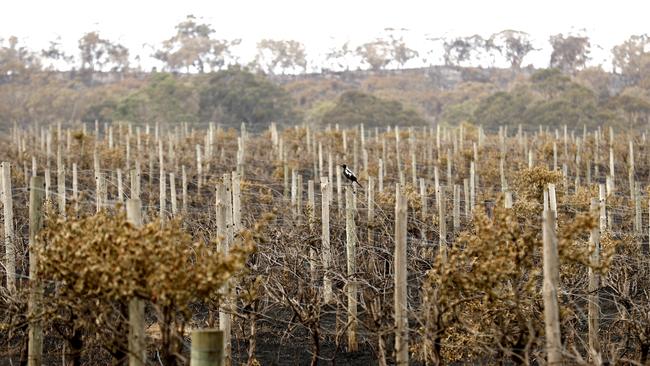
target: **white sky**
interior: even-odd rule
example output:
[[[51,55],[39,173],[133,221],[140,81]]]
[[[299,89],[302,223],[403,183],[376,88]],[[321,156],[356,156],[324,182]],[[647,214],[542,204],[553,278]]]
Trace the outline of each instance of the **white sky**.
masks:
[[[188,0],[170,2],[164,1],[114,0],[110,1],[74,0],[6,0],[0,9],[0,38],[16,35],[31,48],[40,49],[59,36],[69,52],[77,53],[76,42],[86,31],[97,30],[102,37],[125,44],[134,56],[140,54],[145,59],[153,52],[141,46],[146,43],[156,45],[173,35],[175,25],[191,13],[211,24],[216,31],[215,38],[242,38],[245,43],[239,51],[246,61],[254,51],[255,42],[262,38],[295,39],[305,43],[308,54],[317,55],[331,46],[341,44],[348,39],[358,42],[371,39],[381,34],[385,27],[409,28],[414,47],[420,48],[425,34],[435,37],[479,34],[485,37],[505,29],[514,29],[528,32],[543,50],[529,55],[524,62],[544,67],[548,62],[548,39],[550,35],[585,29],[592,41],[592,64],[609,64],[603,61],[611,48],[633,34],[650,33],[650,0],[630,0],[541,0],[537,1],[513,0],[447,0],[443,1],[383,0],[368,1],[348,0],[303,1],[291,0],[261,1],[244,0],[210,1]],[[604,50],[600,52],[595,45],[601,46]],[[145,66],[151,65],[151,61],[144,61]]]

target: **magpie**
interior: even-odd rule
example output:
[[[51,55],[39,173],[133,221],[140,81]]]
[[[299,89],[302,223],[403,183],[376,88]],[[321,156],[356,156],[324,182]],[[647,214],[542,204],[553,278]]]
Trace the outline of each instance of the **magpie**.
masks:
[[[343,172],[342,172],[345,177],[346,178],[350,181],[359,185],[359,187],[363,188],[361,184],[358,181],[358,179],[352,171],[348,168],[346,164],[342,164],[341,167],[343,168]]]

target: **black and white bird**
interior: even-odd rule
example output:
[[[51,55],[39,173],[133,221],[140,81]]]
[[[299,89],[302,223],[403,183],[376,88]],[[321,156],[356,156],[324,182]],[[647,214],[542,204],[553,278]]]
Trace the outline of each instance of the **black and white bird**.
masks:
[[[358,181],[358,179],[352,171],[348,168],[346,164],[342,164],[341,166],[343,170],[342,171],[343,176],[353,183],[357,183],[359,186],[359,187],[363,188],[361,184]]]

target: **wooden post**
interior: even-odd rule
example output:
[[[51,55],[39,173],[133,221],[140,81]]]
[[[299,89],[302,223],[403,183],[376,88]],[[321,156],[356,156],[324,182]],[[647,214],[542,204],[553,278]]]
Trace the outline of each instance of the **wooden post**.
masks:
[[[543,222],[543,293],[544,313],[547,359],[547,365],[562,365],[561,335],[560,331],[558,297],[559,270],[557,240],[555,235],[554,214],[552,210],[545,210]]]
[[[230,241],[228,217],[231,209],[231,201],[230,188],[226,179],[223,182],[217,185],[216,196],[216,210],[217,232],[220,242],[220,250],[226,255],[229,251]],[[231,360],[231,351],[230,347],[231,343],[230,337],[231,333],[231,326],[230,303],[228,297],[229,286],[225,284],[224,288],[225,296],[220,305],[219,316],[219,327],[223,332],[223,338],[224,356],[226,359],[226,364],[230,364]]]
[[[510,209],[511,209],[513,205],[513,201],[512,192],[508,191],[506,191],[505,194],[505,202],[504,204],[505,208]]]
[[[233,223],[233,228],[235,233],[238,233],[242,229],[241,212],[241,180],[240,175],[236,172],[232,172],[232,201]]]
[[[79,205],[78,184],[78,171],[77,164],[73,162],[72,167],[72,176],[73,174],[72,181],[72,198],[74,201],[74,210],[77,215],[79,211]]]
[[[337,205],[338,211],[337,211],[339,216],[342,214],[343,210],[343,202],[342,195],[343,197],[342,188],[342,170],[341,166],[337,165],[336,167],[337,199]]]
[[[171,208],[172,216],[176,216],[177,212],[177,205],[176,184],[175,175],[173,172],[169,173],[170,193]]]
[[[599,215],[599,228],[601,233],[607,229],[607,223],[606,200],[606,190],[604,184],[599,184],[599,209],[600,207]]]
[[[456,184],[455,184],[453,188],[453,231],[454,233],[458,233],[460,229],[460,185]]]
[[[439,239],[439,250],[443,259],[446,260],[447,242],[447,236],[446,213],[446,206],[445,187],[440,186],[438,195],[439,199],[438,209]]]
[[[225,356],[223,351],[224,347],[224,335],[223,331],[215,329],[196,329],[192,331],[191,338],[191,349],[190,366],[225,366]]]
[[[133,199],[140,199],[140,176],[138,172],[134,169],[132,169],[130,173],[130,192],[131,190],[130,198]]]
[[[51,172],[49,168],[45,168],[44,171],[45,192],[45,199],[48,203],[49,206],[50,196],[50,190],[52,189],[51,182]]]
[[[416,157],[415,152],[412,152],[411,157],[411,165],[412,179],[413,187],[416,187],[417,185],[417,170]]]
[[[419,178],[420,188],[421,212],[421,217],[422,223],[420,226],[421,236],[422,240],[426,240],[426,219],[428,211],[427,202],[427,196],[425,178]]]
[[[95,177],[96,181],[96,212],[100,212],[105,202],[104,197],[104,193],[106,189],[104,174],[105,173],[98,172]]]
[[[308,180],[308,213],[309,217],[308,220],[310,232],[314,232],[315,214],[315,203],[314,180]],[[314,248],[310,245],[309,252],[310,274],[311,281],[315,284],[317,280],[316,265],[316,252]]]
[[[409,364],[408,345],[408,326],[407,303],[407,201],[399,185],[396,185],[395,227],[395,242],[394,267],[395,275],[394,279],[395,291],[394,305],[395,309],[395,324],[396,328],[395,337],[395,343],[396,365],[401,366],[405,366]]]
[[[141,366],[146,364],[146,345],[145,322],[144,318],[145,314],[145,304],[142,299],[134,298],[129,301],[129,332],[128,336],[129,354],[129,366]],[[128,199],[126,202],[127,220],[136,227],[142,227],[141,201],[138,199]]]
[[[590,357],[592,361],[600,361],[600,346],[598,334],[599,332],[599,297],[600,275],[594,272],[593,268],[589,267],[588,274],[589,278],[588,289],[588,340]],[[591,262],[592,266],[599,266],[600,238],[600,229],[597,225],[591,231],[589,246],[591,254]],[[591,208],[592,214],[599,214],[599,200],[594,198],[591,201]],[[596,364],[600,364],[600,362],[593,362]]]
[[[375,207],[374,200],[374,181],[372,177],[368,177],[367,188],[367,223],[368,227],[367,238],[367,243],[371,248],[374,244],[374,205]]]
[[[291,169],[291,182],[290,199],[291,209],[294,216],[297,214],[297,198],[296,200],[297,192],[297,178],[295,169]]]
[[[159,194],[159,214],[160,220],[164,221],[166,217],[166,175],[163,167],[161,167],[160,170]]]
[[[57,182],[58,200],[59,211],[60,215],[65,216],[66,214],[66,200],[65,177],[65,166],[61,164],[58,168],[57,175]]]
[[[328,180],[329,184],[328,185],[329,189],[329,193],[328,198],[329,196],[329,201],[331,204],[333,193],[332,195],[333,190],[332,183],[333,185],[334,178],[333,178],[335,170],[334,168],[334,164],[332,154],[331,152],[328,152]]]
[[[4,264],[6,272],[6,280],[7,288],[10,294],[14,293],[16,289],[16,253],[14,237],[13,201],[11,178],[11,166],[9,162],[4,162],[0,165],[1,171],[1,184],[0,188],[3,206],[4,226],[5,259]]]
[[[188,202],[187,198],[187,176],[186,172],[185,165],[182,165],[181,169],[182,171],[182,183],[181,181],[182,187],[182,209],[183,213],[187,213]]]
[[[332,300],[332,283],[329,272],[330,264],[332,260],[331,256],[330,241],[329,204],[331,200],[328,178],[326,177],[320,177],[321,185],[321,190],[322,200],[321,204],[322,216],[321,220],[322,224],[322,233],[321,237],[322,241],[322,256],[324,276],[323,282],[324,290],[324,302],[329,304]]]
[[[470,179],[467,178],[463,179],[463,185],[464,203],[465,201],[464,209],[464,213],[466,218],[469,218],[471,215],[470,202],[469,191],[470,193],[469,186],[469,180]]]
[[[224,326],[222,328],[224,331],[224,344],[225,348],[226,365],[230,366],[232,363],[231,343],[232,314],[234,301],[228,290],[232,287],[228,282],[225,287],[228,291],[223,301],[223,305],[222,309],[226,309],[220,313],[226,317],[220,316],[220,323],[223,319]],[[227,236],[225,249],[225,253],[228,254],[234,241],[233,210],[232,201],[232,183],[231,174],[225,173],[223,176],[224,194],[226,221]]]
[[[558,215],[557,206],[556,189],[555,184],[549,183],[548,186],[548,190],[549,202],[550,210],[553,211],[554,225],[554,226],[557,230],[557,213]]]
[[[203,180],[203,166],[202,161],[201,148],[200,144],[196,144],[195,146],[196,150],[196,158],[197,180],[197,184],[198,190],[200,193],[201,189]]]
[[[615,182],[615,171],[614,154],[613,147],[610,146],[609,153],[609,154],[610,176],[612,181],[611,184],[613,189]],[[611,141],[610,144],[611,146]]]
[[[37,236],[43,226],[43,206],[45,198],[44,196],[45,190],[43,177],[33,176],[30,181],[29,222],[29,271],[30,281],[32,284],[29,297],[28,310],[29,317],[37,317],[42,310],[41,304],[43,293],[43,287],[38,278],[38,255],[36,254],[40,245]],[[43,342],[43,328],[41,322],[31,320],[28,326],[28,366],[38,366],[42,365]]]
[[[355,219],[355,205],[353,201],[353,193],[351,187],[346,187],[345,198],[346,196],[346,247],[347,271],[348,281],[346,286],[347,290],[348,306],[347,304],[348,318],[347,334],[348,344],[348,351],[353,352],[357,351],[358,347],[356,334],[358,325],[357,312],[357,287],[355,273],[356,275],[356,246],[357,237]]]
[[[296,187],[296,211],[298,218],[298,222],[301,222],[302,218],[302,208],[303,202],[302,198],[303,194],[303,178],[301,174],[298,174],[296,178],[297,178]]]
[[[383,179],[384,173],[383,160],[381,159],[379,159],[378,164],[378,190],[379,192],[383,192]]]
[[[121,203],[125,202],[124,201],[123,177],[122,171],[119,167],[117,170],[117,186],[118,192],[117,201]]]
[[[508,187],[505,172],[505,161],[502,157],[500,160],[499,171],[500,169],[501,188],[502,192],[508,191]]]
[[[470,164],[470,183],[469,181],[470,187],[470,211],[473,212],[475,207],[476,199],[476,178],[475,163],[472,161]]]

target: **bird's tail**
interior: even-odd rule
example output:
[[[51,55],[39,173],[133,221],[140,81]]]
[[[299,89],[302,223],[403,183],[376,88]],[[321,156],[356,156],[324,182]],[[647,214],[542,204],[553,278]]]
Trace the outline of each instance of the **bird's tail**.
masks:
[[[363,186],[357,181],[354,182],[357,183],[362,190],[363,188]]]

